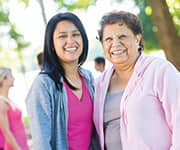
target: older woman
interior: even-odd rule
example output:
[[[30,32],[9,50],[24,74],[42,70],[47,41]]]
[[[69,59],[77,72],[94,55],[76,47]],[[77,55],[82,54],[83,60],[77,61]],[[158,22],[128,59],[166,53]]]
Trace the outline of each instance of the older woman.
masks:
[[[118,12],[111,12],[103,16],[100,23],[99,38],[102,44],[106,58],[112,63],[112,66],[97,79],[95,86],[94,120],[99,136],[102,150],[106,149],[109,150],[133,150],[180,150],[180,144],[178,140],[180,136],[180,77],[178,72],[170,62],[157,58],[149,56],[145,56],[142,52],[143,48],[142,39],[142,31],[140,22],[136,16],[128,12],[120,11]]]

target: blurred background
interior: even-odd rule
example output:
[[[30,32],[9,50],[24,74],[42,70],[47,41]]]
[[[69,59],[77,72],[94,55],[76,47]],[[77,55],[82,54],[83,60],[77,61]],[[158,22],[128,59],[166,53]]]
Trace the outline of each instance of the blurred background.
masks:
[[[10,92],[10,97],[20,108],[25,116],[27,115],[25,105],[25,98],[35,76],[38,74],[39,70],[36,57],[38,53],[43,51],[43,45],[45,28],[48,21],[52,16],[58,12],[70,11],[76,13],[82,21],[86,29],[89,39],[89,43],[90,45],[88,59],[84,66],[95,74],[94,63],[93,61],[96,56],[103,56],[103,52],[100,43],[96,40],[98,27],[100,18],[103,14],[112,10],[122,10],[129,11],[139,16],[142,22],[144,32],[145,52],[149,55],[155,55],[164,59],[167,59],[171,62],[180,70],[180,0],[106,0],[0,0],[0,66],[10,67],[13,71],[15,78],[14,86]]]

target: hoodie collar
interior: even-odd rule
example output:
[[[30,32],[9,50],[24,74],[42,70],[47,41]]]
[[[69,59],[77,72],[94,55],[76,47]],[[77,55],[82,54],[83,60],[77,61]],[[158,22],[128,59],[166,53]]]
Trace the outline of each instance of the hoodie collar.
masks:
[[[134,67],[134,70],[128,83],[127,87],[128,89],[128,85],[133,82],[136,82],[133,80],[139,81],[137,80],[141,79],[146,69],[149,65],[151,63],[154,61],[155,57],[143,55],[145,54],[143,52],[139,57]],[[111,78],[112,75],[115,69],[113,65],[111,63],[111,65],[108,70],[104,72],[100,78],[102,79],[100,79],[102,87],[106,87],[110,80],[107,82],[102,82],[104,81]],[[132,80],[134,81],[131,81]]]

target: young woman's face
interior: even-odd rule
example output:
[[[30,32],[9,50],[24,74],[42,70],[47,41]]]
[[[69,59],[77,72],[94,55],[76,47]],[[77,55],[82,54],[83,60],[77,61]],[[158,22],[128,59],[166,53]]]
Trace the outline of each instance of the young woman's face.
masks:
[[[106,25],[104,28],[103,33],[102,45],[104,50],[104,53],[107,59],[114,64],[130,65],[134,63],[139,55],[138,49],[140,40],[141,39],[141,35],[137,35],[135,36],[131,30],[124,24],[115,23],[115,24]]]
[[[66,20],[59,22],[57,25],[53,35],[54,47],[57,55],[63,64],[64,63],[70,63],[74,62],[78,63],[79,58],[82,53],[83,49],[83,45],[82,38],[81,34],[77,27],[71,22],[67,20]]]

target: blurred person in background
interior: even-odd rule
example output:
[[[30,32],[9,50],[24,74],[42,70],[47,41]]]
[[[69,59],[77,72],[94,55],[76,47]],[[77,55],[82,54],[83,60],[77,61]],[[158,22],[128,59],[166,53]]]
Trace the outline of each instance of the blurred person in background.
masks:
[[[46,28],[44,46],[44,64],[42,70],[33,83],[26,100],[27,111],[29,116],[32,135],[33,149],[38,150],[90,150],[100,149],[93,143],[97,141],[93,136],[95,132],[93,121],[93,103],[94,97],[93,78],[91,73],[87,70],[82,68],[81,66],[86,60],[88,52],[88,39],[85,30],[81,21],[75,14],[68,12],[64,13],[59,13],[51,18],[48,23]]]
[[[94,61],[94,67],[96,70],[97,71],[101,72],[102,73],[105,69],[105,61],[104,57],[99,56],[95,58]]]
[[[41,71],[43,67],[44,58],[43,53],[43,52],[41,52],[37,54],[37,62],[40,69]]]
[[[102,18],[100,22],[99,39],[103,48],[105,57],[112,63],[112,66],[103,73],[100,78],[98,78],[95,84],[94,115],[95,126],[99,135],[102,150],[163,150],[180,150],[180,144],[179,140],[180,134],[180,78],[178,70],[169,62],[165,60],[151,56],[146,56],[143,52],[143,47],[142,28],[139,20],[133,13],[122,11],[115,11],[105,14]]]
[[[21,112],[10,99],[8,96],[9,94],[9,89],[13,86],[14,80],[14,78],[12,74],[11,69],[2,67],[0,67],[0,150],[27,150],[29,149],[27,143],[27,137],[25,132],[25,128],[22,119],[22,114]]]

